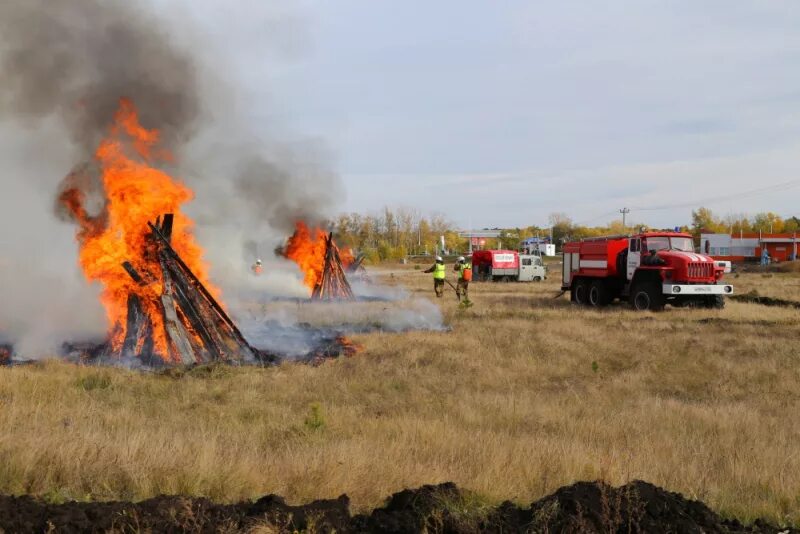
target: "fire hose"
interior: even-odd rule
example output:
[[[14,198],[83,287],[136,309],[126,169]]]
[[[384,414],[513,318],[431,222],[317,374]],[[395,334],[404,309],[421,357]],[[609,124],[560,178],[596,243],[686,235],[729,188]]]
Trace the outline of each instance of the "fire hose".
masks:
[[[459,293],[457,289],[449,280],[445,279],[443,280],[456,292],[456,296],[460,301]]]

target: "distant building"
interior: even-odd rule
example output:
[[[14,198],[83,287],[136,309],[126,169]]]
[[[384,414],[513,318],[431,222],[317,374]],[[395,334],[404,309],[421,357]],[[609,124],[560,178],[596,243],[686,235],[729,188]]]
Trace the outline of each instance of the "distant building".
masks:
[[[772,261],[791,261],[797,259],[798,247],[797,242],[798,238],[796,233],[787,234],[754,233],[724,234],[716,233],[712,234],[702,233],[700,240],[700,253],[707,254],[717,259],[739,262],[752,261],[757,261],[762,257],[762,253],[765,249]]]
[[[469,247],[470,252],[474,250],[482,250],[491,248],[492,240],[497,239],[496,246],[498,249],[500,246],[499,238],[503,231],[499,229],[484,229],[482,230],[467,230],[459,232],[459,237],[468,239]]]
[[[550,237],[536,237],[524,238],[524,240],[520,241],[518,248],[520,252],[527,254],[533,254],[538,253],[544,256],[556,256],[555,244],[551,243]]]

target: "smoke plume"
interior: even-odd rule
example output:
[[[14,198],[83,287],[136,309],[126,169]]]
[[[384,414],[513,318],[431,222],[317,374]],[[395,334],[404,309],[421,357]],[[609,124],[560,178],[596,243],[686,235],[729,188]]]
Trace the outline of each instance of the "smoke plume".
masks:
[[[11,113],[17,117],[33,119],[57,115],[64,121],[73,142],[91,152],[106,129],[121,97],[128,97],[136,103],[143,123],[159,128],[166,142],[177,142],[190,138],[200,107],[194,59],[173,44],[162,24],[141,9],[142,3],[95,0],[72,0],[68,2],[54,2],[47,0],[8,0],[0,3],[0,19],[2,55],[0,60],[4,81],[0,86],[4,114]]]
[[[52,208],[65,183],[80,184],[93,216],[102,216],[102,192],[92,174],[92,154],[108,128],[122,96],[135,103],[143,126],[161,131],[161,143],[177,157],[168,171],[191,186],[197,197],[187,210],[197,220],[198,236],[212,267],[212,276],[225,292],[238,294],[256,283],[247,277],[254,247],[278,279],[296,281],[280,285],[290,295],[302,288],[291,264],[273,258],[271,251],[293,228],[296,219],[321,220],[330,214],[341,191],[337,176],[330,171],[331,158],[314,142],[287,140],[282,133],[251,124],[248,114],[234,111],[248,107],[246,102],[234,107],[237,93],[222,80],[236,80],[225,59],[209,51],[214,41],[193,42],[187,20],[158,18],[145,3],[113,0],[7,0],[0,3],[0,143],[0,198],[5,199],[0,215],[0,330],[32,357],[48,351],[69,335],[102,335],[105,326],[95,287],[88,287],[77,267],[76,227],[64,222],[63,213]]]

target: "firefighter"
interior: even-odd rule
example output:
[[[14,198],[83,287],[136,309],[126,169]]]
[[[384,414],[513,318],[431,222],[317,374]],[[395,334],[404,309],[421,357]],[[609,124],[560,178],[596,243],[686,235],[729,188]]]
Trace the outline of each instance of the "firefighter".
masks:
[[[254,274],[258,276],[262,273],[263,268],[261,259],[257,259],[255,263],[251,268]]]
[[[437,298],[441,298],[444,294],[445,274],[445,267],[443,259],[441,256],[436,256],[434,264],[428,269],[422,272],[427,273],[432,273],[434,281],[434,290]]]
[[[463,294],[464,302],[469,302],[468,293],[468,287],[472,277],[472,266],[471,261],[468,261],[464,256],[460,256],[454,266],[454,270],[458,275],[456,290],[457,297],[461,302]]]

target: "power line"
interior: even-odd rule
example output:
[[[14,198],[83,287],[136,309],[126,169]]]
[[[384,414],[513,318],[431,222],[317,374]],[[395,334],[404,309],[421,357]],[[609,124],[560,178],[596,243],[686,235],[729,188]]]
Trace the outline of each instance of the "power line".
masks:
[[[691,207],[696,207],[721,201],[743,199],[768,193],[784,191],[800,186],[800,179],[796,179],[765,187],[751,190],[712,197],[680,203],[649,207],[638,207],[624,208],[611,212],[604,213],[588,219],[573,223],[578,226],[584,226],[604,218],[614,216],[618,213],[623,213],[623,227],[626,221],[625,217],[627,213],[645,211],[655,211]]]
[[[628,207],[624,207],[618,211],[622,214],[622,224],[624,230],[626,227],[626,215],[631,211]]]
[[[773,192],[777,192],[787,190],[795,187],[800,186],[800,180],[789,181],[762,188],[736,193],[707,198],[700,200],[696,200],[689,202],[651,207],[634,207],[633,210],[638,211],[654,211],[687,207],[692,207],[724,201],[741,199]]]
[[[612,212],[604,213],[593,218],[573,223],[578,226],[583,226],[603,218],[614,216],[619,212],[613,210]]]

